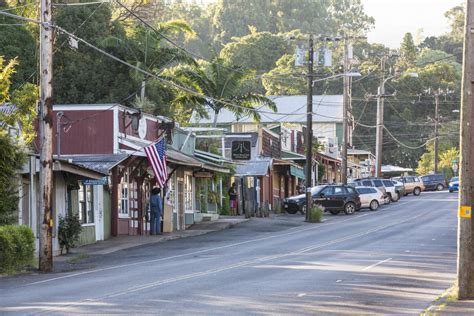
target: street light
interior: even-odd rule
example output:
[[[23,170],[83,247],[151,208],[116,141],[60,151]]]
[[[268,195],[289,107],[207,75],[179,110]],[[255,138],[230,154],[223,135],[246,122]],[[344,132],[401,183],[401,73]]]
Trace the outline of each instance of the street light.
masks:
[[[408,72],[406,73],[401,73],[390,76],[384,79],[381,84],[378,88],[377,99],[377,111],[376,134],[376,176],[381,178],[382,154],[382,142],[383,138],[384,118],[384,98],[392,95],[385,95],[385,84],[390,80],[400,76],[405,75],[410,76],[408,77],[418,78],[418,73],[414,72]]]

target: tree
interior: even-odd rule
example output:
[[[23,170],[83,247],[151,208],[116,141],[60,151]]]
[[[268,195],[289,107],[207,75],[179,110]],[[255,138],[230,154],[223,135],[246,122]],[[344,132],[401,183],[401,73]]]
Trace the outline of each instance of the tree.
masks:
[[[400,56],[397,62],[397,67],[403,71],[412,67],[415,66],[415,62],[417,57],[417,49],[414,42],[413,37],[411,33],[406,33],[403,38],[400,49]]]
[[[454,7],[447,11],[444,15],[448,20],[450,24],[451,29],[450,31],[450,35],[457,40],[458,40],[462,41],[463,39],[464,28],[465,18],[465,11],[464,6],[460,5]]]
[[[329,9],[332,25],[332,31],[334,34],[341,33],[358,36],[363,35],[373,27],[375,22],[374,18],[367,15],[364,11],[364,7],[361,0],[331,0],[331,4]]]
[[[307,87],[305,78],[301,76],[298,77],[294,75],[299,71],[295,66],[295,55],[285,54],[276,63],[276,67],[262,76],[263,85],[266,91],[266,95],[298,95],[305,94],[307,90]]]
[[[175,104],[185,108],[191,109],[208,107],[214,111],[214,126],[216,126],[219,112],[225,108],[236,114],[237,116],[248,115],[252,116],[257,122],[261,119],[259,113],[255,110],[255,106],[267,106],[276,112],[276,106],[273,101],[261,95],[252,93],[243,93],[241,88],[243,84],[249,77],[253,73],[241,69],[241,68],[227,64],[222,58],[215,56],[208,62],[202,62],[201,66],[190,68],[183,68],[178,70],[176,74],[183,84],[192,86],[197,93],[202,94],[201,96],[190,93],[182,93],[175,99]]]
[[[14,215],[18,207],[18,197],[17,184],[14,180],[18,171],[22,166],[25,156],[19,145],[15,141],[8,133],[5,127],[9,124],[10,117],[2,114],[0,117],[0,199],[0,225],[12,224],[15,219]],[[0,56],[0,105],[10,100],[9,93],[11,82],[11,75],[13,74],[16,60],[11,60],[5,64],[3,57]]]

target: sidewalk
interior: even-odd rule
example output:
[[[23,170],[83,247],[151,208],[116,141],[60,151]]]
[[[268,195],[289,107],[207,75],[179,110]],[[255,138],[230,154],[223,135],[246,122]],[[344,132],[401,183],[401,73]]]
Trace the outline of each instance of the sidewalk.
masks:
[[[171,233],[163,233],[162,235],[142,236],[123,236],[113,237],[107,240],[98,242],[94,244],[87,245],[71,249],[68,255],[66,255],[55,257],[55,262],[67,261],[72,257],[80,254],[89,255],[104,255],[131,248],[144,245],[163,242],[176,239],[201,235],[230,228],[231,227],[238,224],[249,221],[249,220],[242,217],[221,216],[218,221],[196,223],[184,231],[175,231]]]
[[[474,315],[474,300],[457,300],[457,289],[454,285],[444,293],[421,315],[451,316],[458,315]]]

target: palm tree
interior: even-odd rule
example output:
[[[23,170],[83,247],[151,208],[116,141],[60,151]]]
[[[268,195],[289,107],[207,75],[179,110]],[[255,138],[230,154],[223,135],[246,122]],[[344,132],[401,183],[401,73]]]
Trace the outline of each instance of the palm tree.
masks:
[[[215,56],[208,62],[202,62],[200,66],[190,67],[184,67],[176,70],[175,74],[180,82],[192,87],[196,93],[181,93],[175,100],[175,105],[183,107],[187,107],[192,106],[194,110],[203,115],[207,116],[206,107],[211,109],[214,113],[214,120],[213,127],[217,125],[218,116],[221,110],[225,108],[234,113],[239,117],[245,115],[250,116],[256,121],[260,121],[260,115],[255,106],[265,106],[276,112],[276,106],[273,101],[262,95],[248,92],[244,92],[243,85],[245,81],[250,79],[252,72],[243,70],[238,67],[227,65],[223,59]]]

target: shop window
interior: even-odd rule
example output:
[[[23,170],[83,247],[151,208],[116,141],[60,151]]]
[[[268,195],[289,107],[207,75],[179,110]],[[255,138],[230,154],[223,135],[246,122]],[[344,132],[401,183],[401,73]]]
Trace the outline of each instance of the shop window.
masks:
[[[129,171],[125,172],[123,176],[122,181],[119,185],[119,199],[118,203],[119,209],[119,216],[126,217],[130,216],[129,215],[129,195],[130,191],[129,178],[128,172]]]
[[[87,185],[81,184],[79,188],[79,216],[81,223],[85,224],[94,223],[94,204],[93,199],[94,201],[93,186],[91,185]]]
[[[192,210],[193,208],[193,197],[192,178],[192,174],[185,174],[184,183],[184,199],[185,210]]]

